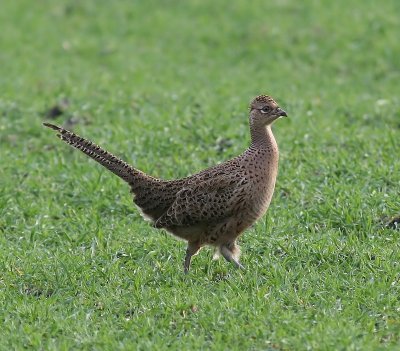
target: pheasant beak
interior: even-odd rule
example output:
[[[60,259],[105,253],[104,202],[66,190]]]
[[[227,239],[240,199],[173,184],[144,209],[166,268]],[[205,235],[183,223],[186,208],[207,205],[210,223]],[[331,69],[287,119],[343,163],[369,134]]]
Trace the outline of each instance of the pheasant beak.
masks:
[[[276,110],[276,114],[280,117],[287,117],[287,113],[282,109],[278,107]]]

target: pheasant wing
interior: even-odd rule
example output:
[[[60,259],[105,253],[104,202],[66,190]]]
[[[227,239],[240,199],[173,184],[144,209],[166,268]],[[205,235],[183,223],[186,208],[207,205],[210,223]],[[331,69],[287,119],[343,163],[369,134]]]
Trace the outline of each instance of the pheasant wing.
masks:
[[[204,180],[199,183],[188,184],[181,189],[176,195],[175,200],[165,213],[156,221],[155,227],[161,228],[189,226],[201,223],[208,223],[217,222],[232,215],[245,201],[246,188],[248,187],[248,180],[242,176],[238,177],[227,177],[226,175]]]

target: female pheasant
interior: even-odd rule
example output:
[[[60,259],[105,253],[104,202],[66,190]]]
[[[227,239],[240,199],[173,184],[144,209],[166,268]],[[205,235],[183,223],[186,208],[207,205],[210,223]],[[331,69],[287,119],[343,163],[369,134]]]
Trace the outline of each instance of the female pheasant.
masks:
[[[60,139],[81,151],[121,178],[129,184],[134,195],[134,202],[146,218],[150,219],[156,228],[162,228],[188,242],[184,265],[185,274],[189,271],[191,259],[204,245],[215,246],[225,259],[243,269],[239,259],[240,251],[236,241],[240,234],[265,213],[269,206],[274,190],[277,175],[279,154],[278,147],[270,127],[276,119],[287,115],[270,96],[260,95],[251,102],[249,117],[251,144],[242,154],[232,159],[182,179],[172,180],[163,180],[152,177],[133,167],[91,142],[67,130],[49,123],[44,123],[45,126],[56,130]]]

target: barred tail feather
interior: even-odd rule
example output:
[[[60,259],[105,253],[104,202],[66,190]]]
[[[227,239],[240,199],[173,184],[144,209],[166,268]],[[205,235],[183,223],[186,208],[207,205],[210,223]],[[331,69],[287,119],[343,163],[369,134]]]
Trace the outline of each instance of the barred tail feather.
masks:
[[[62,140],[72,146],[78,149],[121,178],[130,184],[134,183],[138,180],[145,177],[149,177],[142,172],[132,167],[128,164],[112,154],[106,151],[97,145],[61,127],[48,123],[43,123],[43,125],[58,132],[57,136]]]

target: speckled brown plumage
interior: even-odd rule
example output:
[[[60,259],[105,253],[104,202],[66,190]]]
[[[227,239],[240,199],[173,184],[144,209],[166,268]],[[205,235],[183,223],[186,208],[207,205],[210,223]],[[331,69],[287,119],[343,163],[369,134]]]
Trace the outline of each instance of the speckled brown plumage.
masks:
[[[176,180],[163,180],[152,177],[136,169],[89,141],[65,129],[48,123],[43,124],[57,131],[59,138],[92,158],[128,183],[134,196],[134,201],[145,217],[152,221],[156,228],[163,228],[188,242],[184,266],[185,273],[189,270],[191,258],[205,245],[215,246],[225,259],[243,268],[239,260],[240,251],[236,243],[238,236],[264,214],[270,203],[274,190],[278,167],[279,154],[277,144],[271,130],[272,123],[278,118],[287,115],[270,96],[260,95],[251,102],[249,118],[251,138],[251,145],[244,153],[232,159],[188,177]]]

